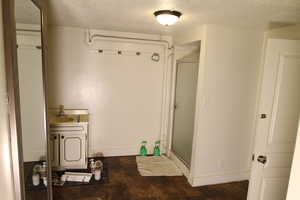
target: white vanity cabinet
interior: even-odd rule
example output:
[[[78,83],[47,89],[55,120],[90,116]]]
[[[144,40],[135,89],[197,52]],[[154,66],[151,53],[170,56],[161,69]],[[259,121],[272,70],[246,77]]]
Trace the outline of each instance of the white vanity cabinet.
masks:
[[[87,168],[87,162],[88,154],[87,149],[88,140],[87,142],[88,134],[88,123],[84,123],[80,122],[81,123],[67,123],[51,124],[50,126],[51,138],[50,136],[51,146],[51,154],[52,166],[58,169],[70,169]]]

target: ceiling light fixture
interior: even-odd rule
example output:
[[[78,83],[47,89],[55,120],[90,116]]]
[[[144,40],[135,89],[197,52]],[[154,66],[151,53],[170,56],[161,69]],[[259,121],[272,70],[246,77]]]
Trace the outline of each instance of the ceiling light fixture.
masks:
[[[154,15],[159,23],[166,26],[172,25],[176,23],[179,19],[182,14],[182,13],[179,12],[174,10],[173,11],[169,10],[161,10],[154,12]]]

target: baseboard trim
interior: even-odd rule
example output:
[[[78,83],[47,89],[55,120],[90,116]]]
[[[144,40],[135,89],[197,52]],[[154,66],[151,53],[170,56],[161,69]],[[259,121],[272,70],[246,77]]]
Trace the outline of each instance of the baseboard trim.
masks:
[[[106,157],[124,156],[134,156],[139,154],[137,146],[126,146],[122,147],[107,148],[101,149],[90,149],[89,157],[99,156],[100,155]]]
[[[171,151],[169,153],[169,157],[182,172],[186,177],[188,180],[190,176],[190,171],[184,163]]]
[[[109,147],[99,148],[96,146],[91,146],[89,149],[89,157],[100,156],[108,157],[123,156],[132,156],[139,155],[140,144],[136,145],[126,146],[121,146]],[[147,147],[148,155],[149,155],[153,154],[153,150],[154,146],[152,144],[148,144]],[[162,146],[161,149],[161,153],[163,154],[166,152],[164,146]]]
[[[236,172],[231,172],[222,174],[208,175],[201,176],[197,177],[190,178],[191,185],[194,187],[200,186],[211,185],[226,183],[233,182],[248,180],[249,180],[250,176],[250,171],[238,171]]]

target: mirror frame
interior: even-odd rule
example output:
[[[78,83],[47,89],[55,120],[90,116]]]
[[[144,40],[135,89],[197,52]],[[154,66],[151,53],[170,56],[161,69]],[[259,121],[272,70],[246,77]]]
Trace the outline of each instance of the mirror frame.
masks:
[[[22,138],[21,120],[20,111],[19,81],[18,74],[17,50],[16,31],[15,8],[15,0],[2,0],[4,38],[5,60],[5,65],[7,86],[8,104],[10,137],[11,143],[11,159],[13,174],[15,200],[25,200],[25,191],[24,170],[23,161]],[[47,57],[48,49],[47,43],[48,11],[48,0],[27,0],[32,2],[40,9],[41,23],[41,33],[42,55],[43,86],[44,92],[43,90],[44,108],[44,117],[45,121],[44,124],[46,137],[46,143],[47,153],[46,157],[47,161],[47,178],[48,182],[47,187],[47,199],[52,200],[52,178],[51,171],[50,146],[49,142],[50,140],[48,118],[47,89],[46,80],[47,76],[48,56]]]

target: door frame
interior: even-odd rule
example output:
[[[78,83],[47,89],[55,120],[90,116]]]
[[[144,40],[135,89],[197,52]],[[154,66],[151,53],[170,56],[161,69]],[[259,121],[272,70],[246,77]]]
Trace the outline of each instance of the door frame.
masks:
[[[252,200],[248,198],[250,197],[250,180],[252,175],[252,171],[256,156],[255,154],[256,148],[255,150],[256,141],[258,138],[257,132],[256,130],[259,119],[259,111],[260,101],[262,93],[262,85],[264,73],[264,66],[266,55],[266,50],[268,38],[264,38],[261,56],[259,66],[257,90],[256,95],[255,112],[254,123],[253,128],[254,126],[253,132],[254,130],[253,137],[253,141],[251,145],[252,153],[252,161],[250,164],[250,171],[249,184],[247,193],[247,200]]]
[[[176,104],[176,96],[177,92],[176,89],[178,85],[178,81],[177,78],[179,72],[179,64],[190,63],[194,63],[196,64],[197,62],[180,61],[179,62],[177,58],[175,62],[175,67],[174,72],[175,70],[174,90],[174,98],[172,102],[174,106],[173,107],[173,111],[172,128],[171,136],[170,147],[170,153],[176,154],[173,156],[176,156],[187,168],[189,172],[190,166],[191,168],[191,163],[186,163],[186,161],[178,155],[177,155],[175,151],[172,150],[174,133],[175,125],[175,118]],[[199,61],[198,63],[198,68],[199,70]],[[196,95],[197,93],[197,87],[196,89]],[[194,122],[195,120],[195,114],[194,116]],[[198,81],[198,79],[196,83],[197,85]],[[194,132],[193,130],[193,134],[194,136]],[[195,106],[196,109],[196,104]],[[195,102],[196,103],[196,99]]]
[[[16,32],[15,11],[15,4],[14,0],[3,0],[2,3],[3,20],[4,38],[5,62],[6,78],[7,86],[8,104],[9,122],[9,126],[11,145],[11,159],[13,175],[14,192],[14,196],[16,200],[20,200],[24,199],[25,195],[23,163],[22,140],[21,120],[20,115],[20,108],[19,85],[18,75],[17,52]]]
[[[18,73],[17,50],[16,31],[15,8],[15,0],[3,0],[2,3],[4,38],[5,64],[7,87],[9,121],[9,127],[11,144],[10,144],[14,185],[15,200],[21,200],[25,199],[25,188],[22,144],[22,135],[21,122],[20,107],[19,84]],[[48,118],[48,113],[46,76],[46,71],[48,64],[48,55],[47,57],[48,49],[47,42],[48,12],[48,1],[38,0],[30,0],[40,9],[41,23],[42,63],[43,79],[43,87],[44,91],[43,98],[45,103],[44,108],[45,129],[47,148],[47,177],[48,181],[47,192],[47,196],[48,200],[52,200],[51,160],[50,157],[50,146],[49,142],[50,140]]]
[[[194,159],[196,152],[197,140],[193,139],[191,160],[190,167],[191,168],[187,168],[183,162],[172,152],[172,144],[174,124],[175,110],[176,83],[177,75],[177,68],[178,52],[182,51],[186,51],[189,49],[184,47],[175,45],[173,51],[173,55],[171,67],[171,85],[170,90],[171,96],[170,94],[169,121],[167,137],[167,149],[166,153],[168,157],[175,162],[176,165],[181,169],[191,185],[193,185],[193,176],[195,169],[195,159]],[[204,55],[201,50],[202,50],[204,45],[202,40],[197,40],[190,43],[198,42],[200,47],[199,58],[198,68],[197,89],[195,111],[194,123],[194,127],[193,138],[197,138],[198,130],[198,125],[197,125],[199,113],[199,106],[198,106],[200,99],[200,93],[201,87],[200,87],[202,80],[201,74],[203,63],[202,58],[203,60]]]
[[[188,167],[184,160],[175,153],[177,152],[172,151],[173,137],[174,136],[175,116],[176,104],[175,106],[176,100],[176,91],[177,83],[178,65],[177,60],[174,51],[174,59],[172,67],[173,67],[172,82],[172,91],[170,113],[171,111],[170,125],[169,136],[168,141],[167,154],[170,158],[172,160],[188,179],[189,179],[190,176],[191,162],[189,167]]]

